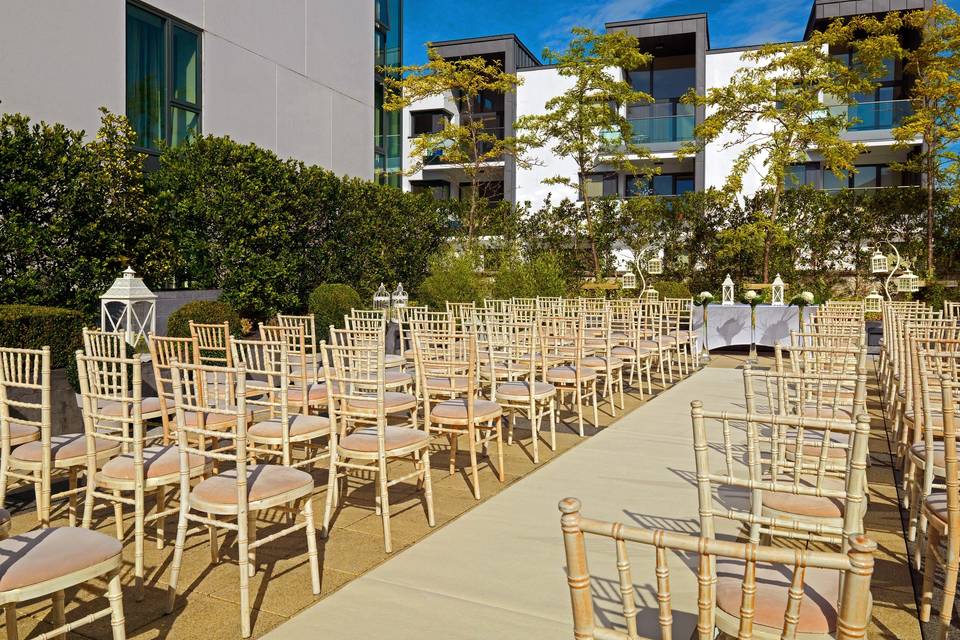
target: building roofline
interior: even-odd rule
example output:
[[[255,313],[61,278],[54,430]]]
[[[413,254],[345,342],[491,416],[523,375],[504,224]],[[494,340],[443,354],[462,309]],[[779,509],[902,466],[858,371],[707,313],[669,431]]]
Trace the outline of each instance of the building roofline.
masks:
[[[699,13],[685,14],[626,20],[609,22],[605,23],[605,28],[631,26],[651,23],[675,21],[691,19],[708,18],[708,14],[704,12]]]
[[[454,39],[439,41],[434,41],[426,43],[431,47],[448,46],[485,42],[492,42],[502,40],[512,40],[539,65],[543,64],[539,57],[530,50],[519,38],[515,33],[506,33],[502,34],[490,35],[467,38]]]
[[[799,40],[795,41],[788,41],[771,43],[767,43],[748,45],[742,45],[727,47],[712,48],[707,50],[707,53],[723,53],[756,50],[769,44],[779,45],[796,44],[800,44],[804,42],[804,40]]]

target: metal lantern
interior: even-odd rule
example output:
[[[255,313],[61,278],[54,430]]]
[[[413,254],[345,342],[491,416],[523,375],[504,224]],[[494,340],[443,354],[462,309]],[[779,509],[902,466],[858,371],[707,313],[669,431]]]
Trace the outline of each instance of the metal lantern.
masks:
[[[390,295],[387,290],[384,283],[381,284],[375,293],[373,299],[373,307],[376,309],[382,309],[390,307]]]
[[[154,333],[156,329],[156,295],[145,286],[142,279],[137,277],[133,269],[129,267],[122,274],[101,297],[101,328],[105,331],[124,333],[126,341],[135,346],[141,339],[145,340],[148,333]]]
[[[871,258],[871,272],[874,274],[888,273],[889,267],[888,258],[877,249]]]
[[[784,283],[781,278],[780,274],[777,274],[771,286],[771,306],[784,306]]]
[[[636,281],[636,275],[631,271],[626,271],[621,278],[621,285],[623,289],[627,290],[631,290],[636,289],[637,282]]]
[[[659,298],[659,293],[655,288],[649,287],[643,292],[642,297],[645,302],[658,302]]]
[[[647,272],[651,275],[661,275],[663,272],[663,265],[662,260],[658,257],[654,257],[649,260],[647,266]]]
[[[919,277],[913,273],[909,267],[906,273],[896,278],[897,286],[897,291],[901,293],[913,293],[919,291]]]
[[[883,297],[875,291],[873,291],[865,297],[864,308],[865,312],[874,312],[878,313],[881,312],[882,308]]]
[[[392,293],[393,301],[393,308],[402,308],[407,306],[408,299],[408,295],[403,288],[402,283],[398,283],[396,290]]]
[[[734,283],[728,273],[722,284],[722,305],[727,306],[734,304],[734,297],[735,293],[734,288]]]

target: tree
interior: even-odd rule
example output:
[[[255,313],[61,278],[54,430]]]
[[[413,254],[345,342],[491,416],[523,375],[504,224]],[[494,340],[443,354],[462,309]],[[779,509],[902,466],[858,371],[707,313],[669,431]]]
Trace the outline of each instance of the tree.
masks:
[[[927,278],[934,276],[934,197],[938,187],[955,183],[958,156],[954,147],[960,140],[960,15],[942,2],[935,0],[930,9],[908,13],[903,16],[904,25],[919,32],[920,40],[916,48],[903,48],[904,73],[913,77],[913,85],[909,96],[911,111],[893,131],[898,147],[913,147],[919,139],[922,146],[905,161],[894,166],[898,169],[923,173],[925,177],[926,203],[926,262]]]
[[[762,280],[769,283],[771,250],[778,236],[778,218],[788,167],[808,161],[808,149],[815,149],[822,156],[824,168],[839,174],[854,170],[854,159],[865,150],[862,144],[843,139],[842,134],[849,123],[846,105],[854,101],[856,94],[873,90],[884,58],[896,50],[896,41],[888,38],[855,39],[856,31],[853,24],[837,20],[822,32],[815,32],[803,43],[768,44],[742,54],[743,66],[736,71],[725,86],[711,88],[703,96],[691,91],[683,98],[686,102],[706,107],[707,115],[695,129],[696,140],[681,149],[681,155],[689,155],[722,138],[721,149],[735,149],[737,154],[729,172],[725,189],[734,194],[742,193],[743,176],[752,168],[763,172],[762,184],[772,191],[768,214],[759,213],[754,223],[763,239]],[[831,54],[831,50],[842,47],[854,48],[856,64],[849,65]],[[825,107],[823,97],[831,98],[838,107]]]
[[[595,277],[602,277],[598,248],[596,222],[586,184],[590,174],[601,168],[633,174],[653,172],[651,166],[638,167],[637,162],[650,157],[648,150],[634,143],[631,126],[622,109],[627,103],[654,102],[650,95],[633,89],[630,83],[618,76],[618,71],[639,69],[650,65],[652,55],[640,52],[638,39],[624,32],[594,33],[591,29],[575,28],[566,50],[561,52],[545,50],[544,58],[556,64],[559,75],[572,80],[572,85],[561,94],[547,101],[544,114],[526,116],[518,120],[517,128],[533,133],[540,145],[547,145],[556,157],[570,157],[576,162],[578,170],[577,178],[563,175],[551,177],[543,182],[576,188],[581,196],[588,243]]]
[[[471,188],[467,218],[467,239],[470,246],[480,225],[478,216],[481,200],[480,183],[489,173],[489,163],[512,157],[518,168],[531,166],[525,157],[531,141],[529,136],[504,136],[475,112],[477,100],[488,93],[505,94],[514,92],[523,81],[514,74],[505,72],[501,62],[479,56],[447,59],[428,46],[428,62],[424,64],[384,68],[384,110],[398,111],[427,98],[452,96],[457,100],[460,113],[459,121],[446,121],[441,130],[420,135],[412,139],[408,175],[422,171],[426,158],[458,167],[468,178]]]

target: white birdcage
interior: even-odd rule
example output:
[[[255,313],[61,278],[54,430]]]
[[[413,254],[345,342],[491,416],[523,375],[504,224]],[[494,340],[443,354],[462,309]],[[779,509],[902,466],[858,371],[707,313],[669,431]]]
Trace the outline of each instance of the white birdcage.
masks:
[[[376,291],[373,297],[373,307],[376,309],[382,309],[390,307],[390,295],[387,290],[384,283],[382,283]]]
[[[661,275],[663,272],[663,265],[662,260],[658,257],[654,257],[649,260],[647,264],[647,272],[651,275]]]
[[[906,273],[896,278],[897,286],[897,291],[901,293],[913,293],[919,291],[919,277],[912,272],[912,269],[908,268]]]
[[[398,283],[396,290],[392,293],[393,301],[393,308],[402,308],[407,306],[408,300],[408,295],[403,288],[402,283]]]
[[[735,293],[734,283],[729,274],[727,274],[725,279],[722,284],[722,305],[734,305]]]
[[[636,275],[631,271],[629,270],[621,276],[621,285],[623,289],[627,290],[631,290],[636,289],[637,284],[636,279]]]
[[[645,302],[659,302],[659,293],[655,288],[649,287],[643,292],[642,297]]]
[[[878,250],[874,252],[871,258],[871,272],[874,274],[878,274],[887,273],[889,269],[888,257]]]
[[[129,267],[122,274],[101,297],[101,329],[110,332],[123,332],[128,343],[134,345],[156,331],[156,295],[146,287],[142,279],[137,277],[133,269]]]
[[[882,309],[883,297],[875,291],[873,291],[865,297],[864,307],[864,311],[869,313],[874,312],[879,313]]]
[[[781,278],[780,274],[777,274],[771,285],[771,306],[784,306],[784,293],[785,285]]]

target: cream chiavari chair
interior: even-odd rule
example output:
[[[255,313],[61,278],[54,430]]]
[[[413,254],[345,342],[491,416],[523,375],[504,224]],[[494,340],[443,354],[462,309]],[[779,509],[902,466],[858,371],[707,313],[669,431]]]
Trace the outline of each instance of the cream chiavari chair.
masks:
[[[954,320],[960,319],[960,302],[954,301],[944,301],[943,306],[943,314],[944,318],[948,318]]]
[[[484,309],[496,312],[506,313],[510,313],[512,306],[512,299],[483,299],[483,305]]]
[[[278,314],[276,320],[276,326],[287,327],[295,327],[299,326],[303,328],[304,340],[304,346],[306,353],[307,366],[311,368],[318,381],[320,380],[320,360],[318,352],[318,345],[315,314],[310,314],[304,315],[290,315]],[[297,360],[294,355],[293,360]]]
[[[388,309],[363,310],[357,309],[352,309],[350,314],[344,317],[344,329],[367,334],[378,333],[384,336],[380,347],[385,351],[384,359],[385,365],[388,369],[405,367],[406,359],[404,355],[386,353],[386,331],[388,324]]]
[[[405,365],[412,365],[415,357],[409,335],[410,319],[428,311],[430,309],[426,306],[412,306],[410,307],[402,307],[395,309],[396,313],[396,320],[398,328],[398,339],[400,355],[403,357]]]
[[[470,476],[475,499],[480,500],[480,488],[476,447],[481,446],[489,461],[488,445],[495,440],[497,448],[497,476],[501,483],[505,480],[504,470],[502,422],[503,410],[495,401],[485,400],[479,397],[477,342],[475,334],[415,332],[414,341],[417,357],[417,372],[422,392],[425,432],[432,437],[436,434],[447,438],[450,450],[450,475],[456,474],[456,457],[461,436],[466,436],[470,460]]]
[[[908,313],[922,307],[922,303],[918,301],[893,301],[883,303],[881,310],[882,336],[880,343],[880,355],[879,370],[882,390],[886,390],[887,379],[890,374],[889,370],[893,345],[891,338],[895,334],[894,322],[898,312],[903,311]]]
[[[310,362],[311,351],[307,345],[307,339],[302,325],[296,324],[280,326],[260,325],[260,333],[261,340],[273,344],[283,344],[289,364],[287,400],[303,414],[318,413],[326,406],[327,385],[320,381],[322,377],[319,370],[313,367]],[[259,394],[258,386],[248,381],[247,389],[251,396]],[[232,361],[236,362],[237,349],[232,351]]]
[[[210,324],[195,323],[192,319],[189,324],[192,338],[196,341],[193,362],[200,364],[225,367],[232,367],[230,344],[232,336],[229,322]]]
[[[382,347],[353,341],[349,331],[330,329],[331,344],[321,343],[321,353],[330,389],[328,396],[328,414],[331,419],[331,455],[323,529],[325,537],[329,532],[333,511],[340,501],[340,488],[346,486],[345,478],[352,472],[361,475],[373,473],[377,487],[377,510],[382,520],[385,551],[391,553],[389,486],[415,478],[423,489],[428,524],[434,527],[434,518],[430,469],[430,436],[424,431],[416,428],[415,423],[401,424],[388,423],[391,392],[386,391],[384,377],[385,367]],[[397,477],[390,477],[387,472],[398,467],[390,461],[407,459],[413,463],[414,471]]]
[[[677,352],[678,347],[676,339],[666,336],[670,329],[665,324],[664,304],[661,300],[657,302],[642,302],[640,307],[639,324],[640,339],[636,344],[637,348],[651,352],[658,368],[661,385],[673,384],[673,353]]]
[[[122,358],[127,357],[128,346],[124,332],[107,332],[83,328],[83,334],[84,354],[88,356],[101,357],[117,357]],[[153,420],[164,417],[163,410],[159,397],[142,397],[142,407],[141,412],[144,420]],[[112,412],[120,410],[121,403],[105,406],[100,409],[108,415]],[[172,411],[166,416],[172,415]]]
[[[142,364],[140,359],[115,356],[87,356],[78,350],[76,355],[83,406],[83,414],[86,438],[86,479],[83,527],[90,529],[98,500],[112,506],[117,539],[124,541],[124,506],[133,507],[133,516],[135,600],[143,600],[144,566],[144,550],[147,526],[156,522],[157,548],[163,547],[165,517],[178,513],[178,508],[167,508],[167,489],[176,489],[180,482],[179,454],[175,445],[146,445],[146,427],[142,412]],[[191,480],[210,470],[203,457],[191,455],[188,459],[188,473]],[[108,459],[101,452],[107,446],[122,450],[122,454]],[[148,513],[147,497],[150,493],[156,497],[154,513]]]
[[[625,361],[613,354],[615,346],[611,321],[611,311],[607,305],[601,307],[584,311],[585,320],[589,323],[587,332],[591,337],[585,339],[595,351],[594,355],[589,355],[580,360],[580,365],[596,371],[603,381],[603,394],[609,401],[612,416],[616,416],[615,392],[619,391],[621,409],[625,408],[623,370]]]
[[[585,400],[591,401],[593,408],[593,426],[599,428],[597,386],[598,375],[595,370],[580,364],[584,358],[584,317],[578,314],[573,317],[540,317],[541,345],[541,367],[545,371],[544,380],[554,386],[561,404],[566,393],[577,414],[578,432],[581,437],[585,436],[583,424],[583,404]],[[568,364],[553,364],[563,362]]]
[[[458,302],[454,303],[446,301],[446,311],[451,314],[455,325],[455,330],[460,331],[465,331],[467,326],[472,323],[475,314],[477,309],[475,302]]]
[[[630,366],[629,385],[633,386],[636,381],[641,401],[643,397],[643,374],[646,374],[648,394],[652,394],[652,361],[658,354],[657,348],[641,347],[640,342],[646,338],[642,335],[642,309],[638,300],[632,299],[611,301],[611,338],[615,344],[611,350],[612,355],[623,361]]]
[[[510,301],[510,311],[515,314],[522,311],[532,312],[537,309],[537,299],[535,298],[513,297]]]
[[[173,363],[172,370],[178,436],[180,488],[181,497],[176,540],[169,581],[167,609],[168,614],[174,610],[186,538],[190,523],[208,527],[213,560],[217,559],[217,528],[233,532],[238,549],[240,593],[240,616],[241,636],[247,639],[251,634],[249,581],[257,569],[256,550],[262,545],[305,529],[313,594],[320,595],[318,554],[311,497],[314,489],[313,477],[305,471],[281,465],[249,464],[247,425],[250,412],[246,388],[247,373],[243,365],[233,368]],[[292,524],[257,540],[256,517],[259,512],[274,510],[302,516],[302,521]],[[197,456],[231,467],[191,486],[191,456]],[[232,422],[233,429],[212,431],[190,419],[189,415],[223,415]],[[192,446],[191,442],[201,442],[211,437],[233,441],[231,446],[213,450]]]
[[[562,309],[563,301],[562,297],[541,296],[536,298],[536,307],[537,311],[545,315],[555,315]]]
[[[725,541],[590,519],[582,516],[580,500],[568,497],[559,503],[566,559],[565,565],[573,612],[574,636],[579,639],[624,640],[659,637],[666,640],[675,636],[669,558],[673,554],[692,559],[696,567],[697,640],[714,640],[718,628],[728,636],[744,640],[798,637],[813,640],[858,640],[864,637],[871,617],[870,582],[873,570],[876,543],[862,535],[849,537],[845,553],[795,549]],[[587,560],[587,536],[613,540],[615,544],[622,620],[610,621],[614,615],[605,601],[602,618],[595,613],[591,576]],[[638,622],[638,607],[627,542],[641,546],[644,554],[654,556],[655,580],[650,582],[657,604],[659,636],[650,635]]]
[[[699,367],[699,336],[692,328],[692,319],[693,297],[689,298],[665,298],[664,303],[665,316],[669,319],[670,329],[667,335],[675,339],[677,343],[678,363],[685,375],[689,375],[691,360],[695,369]]]

